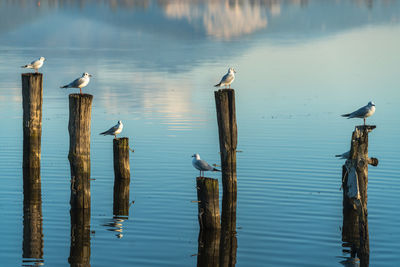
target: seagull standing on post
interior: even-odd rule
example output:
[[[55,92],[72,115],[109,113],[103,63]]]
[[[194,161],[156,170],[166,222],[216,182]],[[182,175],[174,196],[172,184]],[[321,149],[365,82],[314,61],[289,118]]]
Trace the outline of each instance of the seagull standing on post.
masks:
[[[86,73],[83,73],[82,77],[76,79],[72,82],[66,85],[59,87],[62,88],[79,88],[80,90],[80,94],[82,94],[82,90],[81,89],[89,84],[91,75],[90,74],[85,72]]]
[[[230,89],[230,86],[233,81],[234,81],[235,77],[234,73],[236,73],[236,72],[233,68],[229,68],[228,71],[228,73],[224,75],[219,83],[213,86],[218,87],[225,86],[225,89],[228,85]]]
[[[364,122],[364,127],[366,124],[366,118],[373,115],[375,112],[375,105],[371,100],[366,106],[362,107],[355,111],[351,113],[341,115],[341,116],[346,117],[348,117],[348,119],[353,118],[363,118]]]
[[[116,125],[112,127],[108,130],[104,132],[100,133],[100,135],[114,135],[114,139],[116,139],[116,135],[122,132],[123,126],[122,121],[119,120],[117,124]]]
[[[195,158],[192,160],[192,164],[196,169],[200,171],[200,177],[202,177],[202,172],[204,176],[204,171],[221,171],[211,166],[205,161],[200,159],[200,155],[196,153],[191,156]]]
[[[23,68],[27,68],[34,69],[36,73],[38,73],[38,69],[42,67],[45,60],[45,58],[43,57],[41,57],[37,60],[33,61],[29,64],[22,66],[21,67]]]

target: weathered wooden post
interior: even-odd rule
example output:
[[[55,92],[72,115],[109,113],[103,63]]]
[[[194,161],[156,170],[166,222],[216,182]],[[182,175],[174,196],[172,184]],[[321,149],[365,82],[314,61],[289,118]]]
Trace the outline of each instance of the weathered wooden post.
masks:
[[[377,127],[376,126],[362,125],[356,126],[352,135],[350,152],[342,171],[343,203],[343,225],[342,240],[351,244],[352,250],[352,255],[355,251],[360,259],[360,266],[369,266],[369,240],[368,231],[367,208],[368,165],[378,166],[378,159],[368,157],[368,133]]]
[[[91,109],[93,96],[88,94],[69,94],[69,123],[68,127],[70,138],[70,146],[68,158],[70,163],[71,173],[71,196],[70,200],[71,208],[80,209],[90,208],[90,136],[91,114]]]
[[[23,114],[23,168],[27,168],[30,169],[35,168],[39,169],[39,176],[24,176],[24,178],[35,179],[40,179],[40,170],[41,148],[42,117],[43,91],[43,75],[40,73],[24,73],[22,76],[22,92]],[[37,182],[36,180],[31,182]]]
[[[91,252],[90,245],[90,209],[72,209],[72,207],[70,211],[71,221],[71,227],[70,250],[70,255],[68,261],[72,267],[90,267],[90,256]]]
[[[198,246],[197,267],[215,267],[219,266],[220,248],[220,228],[215,230],[200,230],[198,240]]]
[[[24,186],[23,219],[23,262],[30,262],[43,263],[43,239],[42,206],[41,193],[40,172],[40,168],[24,168],[23,171],[24,181],[39,181],[36,183],[24,182]]]
[[[40,73],[25,73],[21,75],[22,81],[23,128],[23,190],[24,196],[23,209],[24,213],[23,224],[23,258],[30,262],[34,261],[43,262],[43,237],[42,222],[41,187],[40,165],[41,159],[41,144],[42,122],[43,88],[43,75]]]
[[[219,198],[219,192],[218,181],[217,179],[202,177],[197,177],[196,181],[197,185],[198,209],[198,216],[200,228],[202,230],[213,230],[220,229],[221,226],[220,221]]]
[[[129,138],[119,138],[113,139],[113,150],[114,172],[115,176],[114,183],[114,191],[113,214],[118,215],[129,216],[129,204],[130,176],[129,149]]]
[[[221,229],[220,256],[220,266],[231,266],[235,265],[236,261],[237,239],[236,236],[236,223],[237,189],[236,159],[237,137],[237,129],[235,103],[235,93],[233,89],[222,89],[215,92],[215,96],[219,134],[220,151],[222,171],[223,194],[222,203]]]
[[[237,192],[236,159],[237,135],[236,113],[235,108],[235,93],[233,89],[222,89],[214,92],[215,96],[219,136],[220,149],[222,172],[223,192]]]

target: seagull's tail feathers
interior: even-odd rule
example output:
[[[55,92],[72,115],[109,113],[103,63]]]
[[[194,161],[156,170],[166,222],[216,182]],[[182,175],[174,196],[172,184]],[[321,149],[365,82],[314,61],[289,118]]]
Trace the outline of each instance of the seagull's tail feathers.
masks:
[[[221,170],[214,168],[212,169],[213,173],[214,171],[219,172],[221,172]]]
[[[214,85],[214,87],[220,87],[221,85],[221,83],[217,83],[219,84]]]
[[[343,117],[350,117],[351,115],[351,113],[346,114],[340,115]]]
[[[30,68],[31,67],[28,63],[28,65],[21,66],[21,68]]]
[[[109,131],[106,131],[99,134],[100,135],[109,135],[110,134]]]
[[[65,86],[61,86],[60,88],[68,88],[70,86],[67,85],[63,85]]]

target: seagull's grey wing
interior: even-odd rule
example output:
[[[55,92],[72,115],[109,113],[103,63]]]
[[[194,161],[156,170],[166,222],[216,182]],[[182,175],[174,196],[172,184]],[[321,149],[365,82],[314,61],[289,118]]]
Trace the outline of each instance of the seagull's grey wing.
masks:
[[[81,85],[84,81],[84,79],[82,78],[78,78],[76,79],[67,86],[69,87],[78,88],[80,84]]]
[[[195,163],[195,164],[199,170],[206,171],[212,170],[213,169],[206,161],[202,160],[197,160]]]
[[[106,135],[113,135],[118,128],[118,125],[116,125],[112,127],[106,131],[99,134]]]
[[[350,114],[349,118],[362,118],[368,113],[369,109],[368,105],[363,107],[355,111]]]
[[[221,80],[221,83],[229,83],[233,81],[234,77],[234,76],[229,73],[226,74],[226,76],[225,74]]]

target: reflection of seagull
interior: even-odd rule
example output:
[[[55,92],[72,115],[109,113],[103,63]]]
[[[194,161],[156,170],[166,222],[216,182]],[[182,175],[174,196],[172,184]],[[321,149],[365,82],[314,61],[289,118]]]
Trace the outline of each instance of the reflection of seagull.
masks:
[[[80,94],[82,94],[82,92],[81,88],[82,88],[88,85],[90,81],[90,77],[92,77],[93,76],[89,74],[85,72],[86,73],[83,73],[82,77],[76,79],[72,82],[67,85],[60,87],[61,88],[79,88],[80,90]]]
[[[349,159],[350,155],[350,151],[346,151],[348,152],[344,152],[343,154],[335,155],[335,157],[340,157],[340,159]]]
[[[200,171],[200,177],[202,177],[202,171],[204,176],[204,171],[221,171],[211,166],[205,161],[200,159],[200,155],[199,154],[195,154],[191,156],[195,158],[192,161],[192,165],[197,169]]]
[[[366,118],[374,114],[375,112],[375,105],[371,100],[367,105],[351,113],[341,115],[344,117],[353,118],[363,118],[364,122],[364,126],[366,122]]]
[[[231,84],[234,81],[235,77],[234,73],[236,73],[236,72],[233,68],[229,68],[228,71],[228,73],[224,75],[219,83],[213,86],[218,87],[225,86],[225,89],[229,84],[229,89]]]
[[[41,57],[37,60],[33,61],[29,64],[22,66],[20,67],[25,68],[27,68],[34,69],[37,74],[38,70],[38,69],[42,67],[45,60],[45,58],[43,57]]]
[[[114,138],[116,138],[116,135],[122,132],[123,126],[123,125],[121,121],[117,121],[119,122],[114,126],[112,127],[108,130],[104,132],[100,133],[100,135],[114,135]]]

